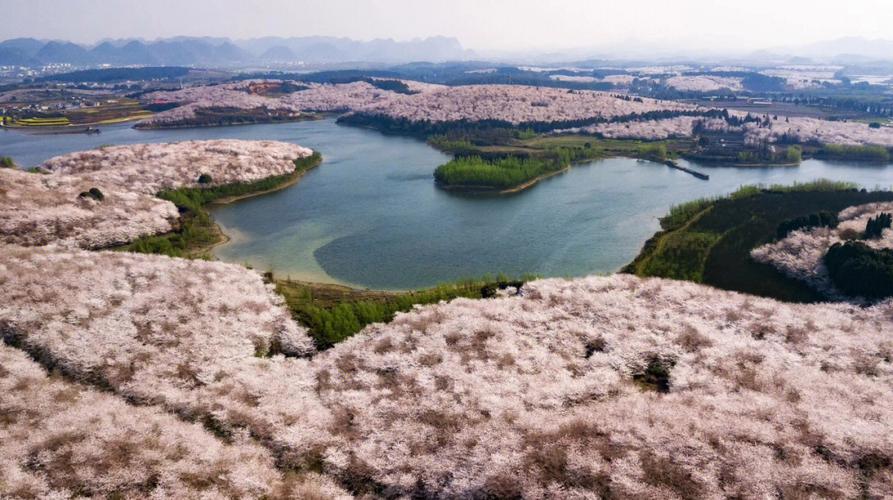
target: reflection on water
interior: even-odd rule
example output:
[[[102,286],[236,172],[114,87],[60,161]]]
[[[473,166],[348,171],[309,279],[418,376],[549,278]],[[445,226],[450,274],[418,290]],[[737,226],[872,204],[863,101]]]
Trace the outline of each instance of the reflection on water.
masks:
[[[108,144],[225,138],[285,140],[320,150],[326,158],[322,166],[307,174],[297,185],[279,192],[213,209],[215,217],[233,239],[215,252],[222,259],[308,280],[339,282],[373,288],[402,289],[422,287],[450,280],[500,272],[510,274],[535,273],[547,276],[573,276],[614,271],[634,258],[643,242],[658,229],[657,219],[672,205],[693,198],[728,193],[743,184],[803,182],[819,178],[850,181],[869,187],[893,185],[893,167],[865,166],[809,161],[797,168],[744,168],[693,166],[711,175],[707,182],[662,165],[626,159],[611,159],[573,168],[522,193],[505,197],[464,196],[435,189],[432,177],[433,169],[448,158],[421,142],[338,125],[332,120],[288,124],[164,131],[136,131],[126,127],[108,127],[101,136],[28,136],[18,133],[0,133],[0,154],[13,156],[20,164],[32,165],[58,154]]]

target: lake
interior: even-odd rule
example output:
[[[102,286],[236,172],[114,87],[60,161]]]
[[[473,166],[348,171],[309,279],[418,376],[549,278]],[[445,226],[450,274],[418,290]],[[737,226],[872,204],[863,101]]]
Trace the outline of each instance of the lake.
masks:
[[[463,195],[439,190],[433,185],[433,169],[449,158],[418,140],[383,135],[373,131],[336,125],[333,120],[217,128],[137,131],[126,125],[103,128],[102,135],[29,135],[12,131],[0,131],[0,155],[12,156],[20,165],[35,165],[55,155],[112,144],[227,138],[280,140],[299,144],[321,151],[325,162],[287,190],[212,209],[214,217],[233,240],[215,250],[219,258],[302,280],[339,283],[377,289],[413,289],[462,278],[501,273],[510,275],[575,276],[616,271],[635,257],[645,240],[660,228],[657,219],[673,205],[699,197],[725,194],[744,184],[805,182],[819,178],[855,182],[869,188],[893,186],[893,166],[865,166],[809,160],[799,167],[749,168],[690,166],[712,176],[708,182],[660,164],[620,158],[598,161],[575,167],[524,192],[504,197]]]

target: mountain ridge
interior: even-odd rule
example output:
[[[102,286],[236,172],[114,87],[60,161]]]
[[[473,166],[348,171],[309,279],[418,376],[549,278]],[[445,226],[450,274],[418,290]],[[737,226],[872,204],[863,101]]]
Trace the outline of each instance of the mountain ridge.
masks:
[[[69,64],[79,66],[105,65],[173,65],[194,66],[207,65],[229,66],[245,64],[273,62],[288,63],[333,63],[356,62],[402,63],[422,60],[436,62],[468,58],[473,54],[462,46],[456,38],[434,37],[404,41],[381,39],[364,41],[335,37],[309,36],[305,37],[266,37],[241,40],[205,37],[175,37],[149,41],[138,39],[105,39],[93,45],[79,44],[61,40],[39,40],[31,38],[19,38],[0,42],[0,65]]]

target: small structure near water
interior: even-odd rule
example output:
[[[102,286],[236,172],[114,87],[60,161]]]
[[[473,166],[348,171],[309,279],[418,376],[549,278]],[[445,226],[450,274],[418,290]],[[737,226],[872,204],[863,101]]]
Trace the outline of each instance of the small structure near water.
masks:
[[[710,176],[701,172],[685,167],[679,164],[674,160],[667,160],[663,163],[671,168],[673,168],[690,174],[695,177],[699,179],[705,180],[709,180]]]

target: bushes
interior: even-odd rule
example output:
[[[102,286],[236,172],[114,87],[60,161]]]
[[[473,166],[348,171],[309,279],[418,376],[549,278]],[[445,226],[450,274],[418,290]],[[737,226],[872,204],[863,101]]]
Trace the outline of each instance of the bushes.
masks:
[[[470,155],[477,151],[477,148],[466,138],[461,138],[453,139],[445,135],[436,135],[429,138],[427,142],[432,146],[442,151],[459,155]]]
[[[882,235],[884,229],[890,228],[893,221],[893,214],[889,213],[881,213],[876,217],[870,218],[867,222],[865,231],[862,239],[879,239]]]
[[[699,282],[703,281],[703,273],[704,263],[711,248],[719,240],[720,235],[708,232],[698,232],[678,231],[670,234],[661,241],[651,258],[645,261],[638,270],[638,274]]]
[[[449,188],[461,188],[487,190],[502,190],[515,187],[542,176],[560,171],[575,162],[585,161],[601,156],[602,150],[591,146],[561,147],[551,147],[528,154],[495,154],[481,153],[469,143],[459,143],[437,139],[440,144],[455,145],[461,147],[470,146],[476,154],[466,156],[457,151],[457,157],[436,169],[434,175],[435,179],[439,185]]]
[[[772,266],[751,259],[753,249],[776,239],[782,224],[803,217],[808,224],[811,213],[821,222],[820,212],[836,213],[850,206],[893,200],[893,192],[862,192],[849,183],[821,181],[789,186],[746,186],[725,198],[698,200],[674,207],[660,222],[663,230],[650,239],[633,262],[625,267],[623,271],[640,275],[692,280],[721,288],[785,300],[810,302],[824,299],[823,295],[806,284],[784,275]],[[826,214],[824,223],[833,223]]]
[[[105,197],[101,190],[95,187],[88,189],[88,191],[82,192],[79,195],[80,198],[90,198],[94,200],[99,202],[103,201]]]
[[[663,161],[667,159],[668,153],[667,148],[665,144],[645,144],[638,147],[638,153],[641,157],[654,160]]]
[[[891,158],[890,150],[882,146],[864,145],[849,145],[829,144],[822,147],[817,156],[829,159],[838,160],[853,160],[858,161],[881,162],[885,163],[890,162]]]
[[[887,249],[874,249],[860,242],[846,242],[833,245],[829,250],[824,259],[830,277],[835,286],[843,292],[852,296],[860,296],[870,298],[883,298],[893,296],[893,250]]]
[[[820,212],[787,220],[783,222],[778,226],[777,233],[777,239],[782,239],[786,237],[795,230],[818,227],[828,227],[833,228],[838,226],[838,219],[836,214],[825,211]]]
[[[15,164],[12,158],[7,156],[0,156],[0,168],[14,168]]]
[[[670,393],[670,372],[675,365],[675,361],[668,358],[662,358],[658,356],[653,356],[648,359],[647,366],[641,371],[633,374],[633,380],[637,382],[643,388],[649,390],[653,390],[660,393]]]
[[[411,95],[417,93],[417,92],[412,91],[408,85],[402,81],[398,80],[387,79],[365,78],[362,80],[377,88],[384,90],[406,95]]]
[[[295,169],[295,173],[303,173],[310,169],[314,168],[320,164],[322,160],[322,155],[318,151],[314,151],[311,155],[295,159],[294,161]]]
[[[802,149],[796,146],[790,146],[781,151],[777,151],[769,147],[768,143],[764,143],[759,146],[737,152],[737,161],[744,164],[783,163],[799,164],[802,160]]]

